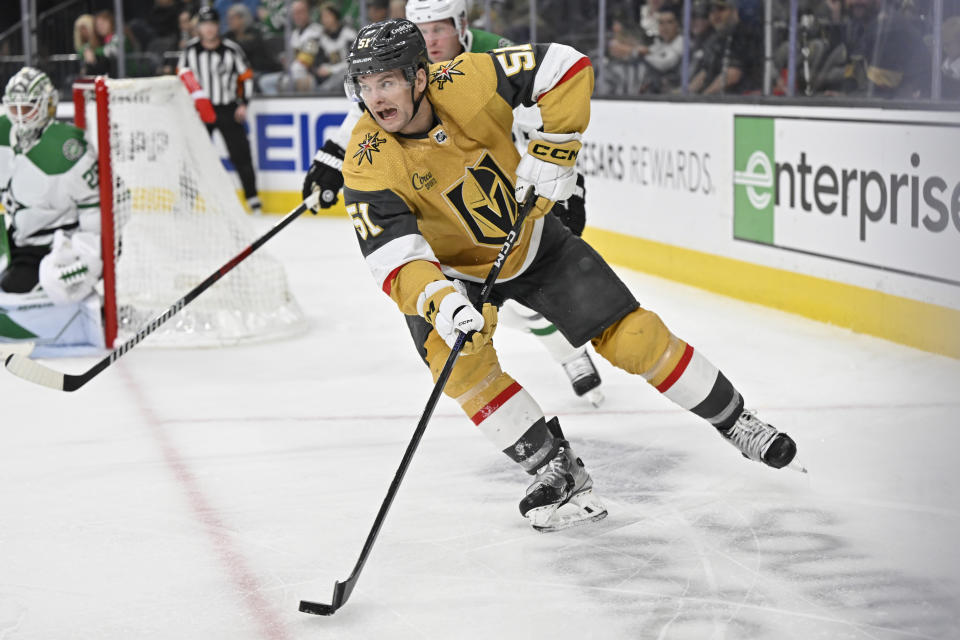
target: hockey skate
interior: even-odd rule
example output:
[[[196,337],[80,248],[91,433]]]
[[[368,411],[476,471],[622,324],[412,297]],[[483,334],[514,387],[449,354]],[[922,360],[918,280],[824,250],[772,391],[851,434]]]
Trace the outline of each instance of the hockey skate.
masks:
[[[593,493],[593,482],[582,461],[571,451],[569,441],[561,440],[559,449],[554,457],[537,471],[535,480],[529,487],[519,506],[521,514],[528,519],[535,530],[542,532],[550,532],[601,519],[607,515],[606,508]],[[551,430],[559,433],[559,426],[554,418],[550,423]]]
[[[797,450],[794,440],[785,433],[780,432],[774,427],[757,418],[753,412],[745,409],[730,430],[720,432],[728,441],[739,449],[743,456],[751,460],[762,462],[771,467],[779,469],[790,465],[794,460]],[[799,470],[806,472],[804,468],[797,464]]]
[[[605,398],[599,388],[601,379],[587,351],[583,350],[570,360],[563,363],[563,367],[569,378],[574,391],[577,396],[584,397],[595,407],[599,407]]]

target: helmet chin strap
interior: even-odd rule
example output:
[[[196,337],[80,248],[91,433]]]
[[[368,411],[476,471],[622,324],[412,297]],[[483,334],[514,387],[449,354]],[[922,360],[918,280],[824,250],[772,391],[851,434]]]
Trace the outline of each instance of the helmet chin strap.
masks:
[[[412,85],[411,90],[411,97],[413,100],[413,115],[414,119],[418,114],[419,108],[426,93],[426,89],[422,92],[419,97],[414,98],[414,88]]]
[[[413,112],[410,121],[411,121],[417,117],[421,104],[425,96],[426,92],[426,87],[421,93],[419,97],[415,97],[415,83],[411,83],[411,98],[413,102]]]

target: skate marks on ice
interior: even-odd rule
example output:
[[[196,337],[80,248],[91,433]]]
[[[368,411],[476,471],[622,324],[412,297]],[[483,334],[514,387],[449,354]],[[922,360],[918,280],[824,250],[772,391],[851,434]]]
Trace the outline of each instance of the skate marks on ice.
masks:
[[[676,451],[585,438],[574,445],[587,461],[599,495],[606,501],[610,514],[605,521],[522,541],[525,553],[542,555],[543,564],[554,574],[549,586],[573,590],[609,614],[605,628],[611,637],[662,638],[798,638],[861,639],[912,638],[960,638],[960,615],[956,587],[910,573],[883,558],[861,551],[856,537],[847,532],[845,515],[819,506],[800,489],[758,484],[753,473],[723,477],[697,473],[685,466],[685,455]],[[500,467],[485,470],[494,480],[522,485],[516,476]]]

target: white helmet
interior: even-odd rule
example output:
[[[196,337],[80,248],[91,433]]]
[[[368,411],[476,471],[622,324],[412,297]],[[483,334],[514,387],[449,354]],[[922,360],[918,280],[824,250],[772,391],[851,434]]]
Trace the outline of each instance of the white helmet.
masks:
[[[6,86],[3,98],[3,105],[16,132],[19,143],[23,146],[30,146],[39,139],[40,135],[55,117],[59,96],[49,77],[43,72],[31,67],[24,67],[11,77]]]
[[[406,18],[416,24],[448,19],[452,19],[460,42],[466,52],[470,50],[470,36],[467,21],[467,8],[465,0],[408,0],[406,4]]]

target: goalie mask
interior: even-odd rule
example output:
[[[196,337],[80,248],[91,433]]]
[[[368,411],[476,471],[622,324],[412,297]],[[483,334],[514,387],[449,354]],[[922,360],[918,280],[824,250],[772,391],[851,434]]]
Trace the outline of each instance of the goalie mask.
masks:
[[[466,0],[408,0],[405,8],[407,19],[417,24],[432,22],[447,19],[452,19],[458,38],[465,52],[470,52],[472,35],[468,30]]]
[[[414,102],[414,113],[416,113],[425,92],[418,98],[414,96],[417,71],[421,68],[428,70],[429,64],[425,40],[416,25],[405,19],[391,19],[369,25],[360,30],[346,59],[347,71],[344,83],[345,92],[348,98],[355,102],[363,104],[358,82],[360,76],[374,74],[397,69],[402,70],[405,79],[410,85],[411,96]]]
[[[24,67],[11,77],[6,86],[3,98],[4,108],[16,132],[18,144],[22,148],[29,148],[38,141],[42,133],[55,117],[58,100],[57,91],[46,74],[32,67]]]

